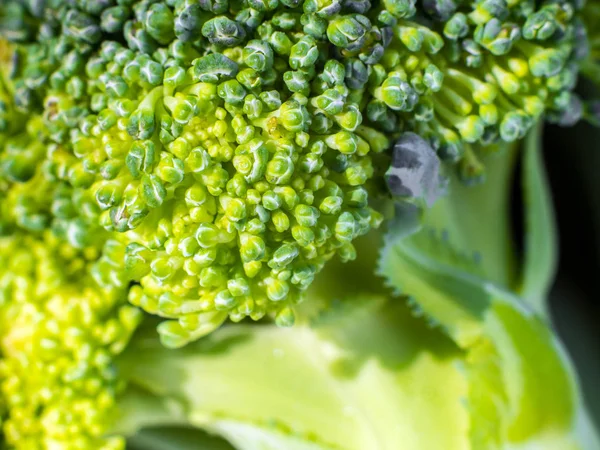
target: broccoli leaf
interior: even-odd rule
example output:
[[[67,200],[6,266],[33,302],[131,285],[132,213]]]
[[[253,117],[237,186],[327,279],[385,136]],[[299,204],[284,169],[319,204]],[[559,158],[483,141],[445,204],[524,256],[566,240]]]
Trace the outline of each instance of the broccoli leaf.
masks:
[[[188,422],[222,435],[239,449],[396,449],[401,444],[404,449],[466,449],[467,411],[462,402],[467,393],[467,383],[458,365],[463,353],[448,338],[413,317],[404,302],[392,301],[381,295],[362,296],[344,299],[353,304],[352,308],[331,306],[330,310],[307,323],[288,329],[266,324],[226,326],[194,344],[178,350],[167,350],[152,336],[137,338],[121,360],[122,372],[130,374],[130,385],[136,390],[142,389],[158,397],[182,402]]]
[[[596,448],[577,390],[574,375],[560,343],[556,340],[546,322],[532,311],[526,301],[510,290],[519,276],[505,269],[512,258],[507,207],[513,152],[497,155],[505,160],[505,164],[495,161],[488,176],[503,179],[505,183],[490,180],[473,195],[466,194],[456,178],[450,179],[449,194],[423,215],[423,228],[411,235],[399,233],[393,228],[389,231],[379,265],[379,272],[396,292],[409,296],[414,308],[447,333],[466,354],[464,359],[465,377],[469,383],[468,404],[471,419],[469,433],[472,448],[530,448],[561,449]],[[539,204],[546,200],[545,186],[537,176],[531,160],[525,163],[530,202],[536,205],[538,217],[528,219],[530,226],[542,218],[545,210]],[[526,258],[526,292],[544,291],[550,269],[535,258]],[[530,241],[528,250],[533,251],[540,242]]]
[[[189,427],[177,426],[162,426],[144,429],[128,440],[127,446],[127,450],[233,450],[234,448],[226,441],[219,437],[210,435],[201,429]]]

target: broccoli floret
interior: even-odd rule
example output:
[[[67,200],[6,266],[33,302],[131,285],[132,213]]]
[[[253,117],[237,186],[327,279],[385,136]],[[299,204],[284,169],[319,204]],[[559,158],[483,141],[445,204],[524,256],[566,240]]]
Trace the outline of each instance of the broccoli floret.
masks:
[[[158,327],[166,345],[180,346],[215,329],[228,317],[235,321],[270,315],[281,325],[293,324],[295,306],[324,264],[336,254],[346,261],[356,257],[352,241],[380,224],[383,217],[369,206],[369,197],[377,196],[388,150],[402,132],[413,131],[427,140],[441,159],[458,163],[465,178],[481,177],[482,168],[469,144],[519,140],[544,112],[563,113],[573,107],[575,8],[569,3],[553,3],[535,8],[532,3],[475,2],[459,7],[452,2],[426,2],[421,10],[410,0],[391,0],[376,4],[338,1],[201,3],[179,0],[162,3],[146,1],[115,5],[111,2],[51,2],[25,7],[9,2],[2,23],[7,38],[16,42],[14,67],[10,78],[14,109],[26,113],[38,131],[14,133],[3,147],[3,177],[11,187],[34,177],[42,186],[48,178],[53,195],[67,201],[74,213],[68,218],[51,211],[37,212],[34,200],[10,201],[15,224],[31,230],[53,226],[75,246],[83,247],[100,226],[122,245],[123,260],[113,261],[133,284],[128,300],[146,311],[170,319]]]
[[[481,206],[460,197],[439,213],[442,239],[426,228],[420,235],[434,251],[388,240],[379,269],[392,289],[414,297],[416,313],[445,328],[434,337],[383,289],[371,289],[363,306],[334,302],[362,295],[339,288],[323,300],[314,281],[334,257],[346,262],[357,258],[356,239],[379,227],[384,216],[375,206],[395,195],[415,209],[428,208],[444,189],[443,175],[456,170],[467,183],[485,175],[477,149],[520,140],[543,115],[566,125],[595,110],[572,93],[579,71],[597,75],[597,41],[586,36],[599,16],[594,6],[582,7],[578,1],[330,0],[7,0],[0,5],[0,378],[2,426],[8,445],[24,449],[123,449],[116,416],[127,382],[166,407],[169,421],[180,413],[183,422],[230,429],[231,439],[241,441],[251,432],[290,442],[296,438],[327,447],[396,445],[407,433],[422,443],[421,432],[388,426],[416,411],[429,420],[439,404],[422,398],[403,377],[410,378],[453,415],[447,430],[425,442],[440,443],[448,433],[479,448],[491,439],[521,446],[570,441],[571,411],[560,402],[571,399],[567,364],[557,360],[560,351],[536,316],[526,317],[511,293],[494,287],[495,274],[474,274],[461,268],[462,254],[448,250],[447,232],[464,210]],[[263,383],[261,402],[280,376],[296,394],[298,370],[308,384],[316,371],[322,385],[314,390],[331,410],[315,403],[323,417],[294,407],[282,414],[291,424],[274,424],[271,403],[257,414],[243,397],[248,391],[245,368]],[[557,405],[549,427],[508,433],[504,428],[537,409],[516,395],[542,380],[530,404]],[[305,322],[290,333],[272,326],[235,325],[193,345],[227,321],[267,318],[288,327],[300,316]],[[353,434],[344,425],[316,433],[315,423],[342,410],[365,426]],[[159,331],[163,347],[191,346],[175,353],[160,347],[144,332],[124,359],[119,359],[143,318]],[[312,295],[332,310],[312,321],[300,315],[302,298]],[[231,415],[241,423],[252,418],[253,431],[222,423],[223,399],[236,405]],[[357,285],[347,278],[374,275],[374,265],[324,281]],[[381,420],[380,403],[388,402],[389,385],[403,404]],[[555,403],[539,400],[556,385],[544,376],[560,374]],[[229,397],[222,394],[222,371],[236,376]],[[541,330],[543,338],[529,353],[520,348]],[[362,418],[348,404],[348,392],[368,414]],[[359,395],[370,382],[382,389],[375,395]],[[201,383],[217,379],[220,385],[213,393]],[[529,372],[529,364],[537,358],[544,363]],[[465,430],[470,413],[477,429]],[[506,268],[503,260],[485,266]],[[145,417],[131,429],[157,418]],[[491,259],[508,252],[491,250]],[[455,368],[462,363],[466,378]],[[393,431],[381,439],[380,430]]]
[[[125,447],[122,436],[106,437],[105,433],[114,425],[117,396],[124,386],[117,373],[114,358],[123,351],[142,317],[140,311],[126,303],[125,288],[103,288],[94,279],[93,272],[106,270],[107,263],[104,256],[98,259],[98,249],[91,246],[79,251],[46,232],[38,238],[17,233],[0,239],[0,324],[0,350],[2,354],[0,365],[0,386],[4,407],[9,412],[2,426],[7,443],[18,448],[107,449],[121,449]]]

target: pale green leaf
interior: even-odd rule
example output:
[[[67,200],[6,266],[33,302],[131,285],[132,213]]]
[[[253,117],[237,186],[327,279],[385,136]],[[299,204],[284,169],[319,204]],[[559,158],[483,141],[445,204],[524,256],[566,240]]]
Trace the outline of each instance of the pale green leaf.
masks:
[[[344,300],[353,303],[353,307],[333,308],[311,322],[287,329],[269,325],[236,325],[223,328],[194,344],[178,350],[163,349],[154,336],[137,338],[122,360],[122,371],[131,375],[130,385],[139,386],[160,398],[181,399],[189,423],[221,434],[240,449],[352,449],[467,450],[468,416],[462,400],[467,394],[467,385],[458,363],[463,355],[448,338],[413,317],[402,301],[390,301],[381,295]]]
[[[380,273],[397,293],[410,296],[414,308],[447,333],[465,352],[465,376],[469,383],[468,405],[471,419],[469,433],[472,449],[567,449],[594,448],[590,436],[583,437],[581,426],[586,420],[570,365],[548,325],[531,311],[524,301],[508,290],[513,284],[513,274],[505,268],[512,260],[510,247],[508,197],[512,154],[508,152],[497,156],[493,166],[488,164],[491,177],[500,170],[506,171],[499,179],[506,181],[479,191],[478,195],[466,195],[453,178],[450,183],[448,196],[424,214],[422,230],[408,236],[390,230],[379,264]]]

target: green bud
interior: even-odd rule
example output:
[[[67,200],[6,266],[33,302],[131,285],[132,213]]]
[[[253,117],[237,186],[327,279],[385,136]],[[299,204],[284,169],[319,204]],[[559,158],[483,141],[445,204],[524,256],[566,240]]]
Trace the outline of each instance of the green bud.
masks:
[[[219,16],[205,22],[202,28],[202,35],[208,39],[213,44],[229,47],[233,47],[243,42],[246,36],[246,33],[243,27],[238,23],[225,16]]]
[[[477,27],[474,34],[475,41],[490,51],[493,55],[503,55],[509,52],[513,45],[520,37],[520,30],[517,25],[513,24],[500,22],[497,18],[493,18],[488,22]]]
[[[267,42],[259,40],[252,40],[246,44],[243,50],[243,62],[249,67],[257,71],[262,72],[270,70],[273,65],[273,57],[274,59],[273,51]]]
[[[227,290],[223,290],[218,293],[215,297],[214,301],[215,305],[215,309],[219,311],[227,311],[237,306],[237,301],[233,295]]]
[[[339,216],[337,221],[335,225],[335,236],[339,241],[344,242],[350,242],[355,238],[356,221],[353,216],[350,212],[344,212]]]
[[[305,13],[316,13],[320,16],[327,18],[332,17],[340,12],[343,3],[339,0],[308,0],[304,2],[303,7]]]
[[[236,78],[241,85],[247,89],[255,91],[261,88],[262,83],[262,79],[258,72],[251,68],[247,68],[242,70],[237,74]]]
[[[205,187],[200,184],[196,183],[187,189],[184,197],[186,205],[190,208],[197,207],[205,204],[209,197],[208,191]]]
[[[279,0],[247,0],[250,7],[258,11],[265,12],[272,11],[276,10],[279,4]]]
[[[168,348],[179,348],[184,346],[188,343],[210,333],[216,329],[224,322],[227,317],[227,312],[207,312],[196,315],[196,320],[195,327],[191,330],[186,329],[178,321],[164,321],[159,324],[157,328],[162,345]]]
[[[275,320],[277,326],[284,327],[290,327],[294,325],[295,320],[295,316],[292,308],[288,307],[283,307],[277,314]]]
[[[263,103],[266,107],[268,111],[273,111],[279,108],[282,104],[279,92],[273,90],[271,91],[264,91],[259,94],[259,97]]]
[[[118,117],[113,111],[108,109],[104,109],[98,114],[97,118],[97,122],[99,126],[102,131],[107,131],[115,125],[118,121]]]
[[[242,25],[245,29],[254,30],[260,26],[263,22],[265,13],[254,8],[250,7],[241,9],[235,17],[235,21]]]
[[[276,53],[280,55],[287,55],[290,53],[293,43],[288,36],[284,32],[276,31],[268,36],[268,41],[271,46]]]
[[[220,98],[221,98],[227,103],[235,105],[240,105],[243,103],[246,93],[246,91],[242,85],[236,80],[229,80],[222,83],[218,86],[217,92]]]
[[[342,198],[337,196],[328,196],[322,200],[319,206],[320,211],[325,214],[330,215],[336,215],[340,213],[342,204]]]
[[[306,227],[314,227],[317,223],[320,214],[318,209],[314,207],[301,204],[296,206],[294,210],[294,216],[299,225]]]
[[[292,187],[286,186],[278,186],[273,189],[275,193],[276,193],[282,198],[283,202],[283,207],[287,210],[291,210],[298,204],[299,200],[298,194],[296,192]]]
[[[184,162],[185,170],[194,173],[199,173],[207,169],[210,164],[211,159],[208,153],[203,147],[197,147],[192,150],[186,158]]]
[[[481,47],[474,41],[470,39],[464,39],[461,44],[463,52],[461,56],[465,59],[465,63],[467,67],[478,68],[482,66],[483,62],[483,53]]]
[[[283,300],[288,296],[290,288],[288,282],[269,277],[265,279],[266,291],[268,298],[273,301],[279,301]]]
[[[122,77],[117,75],[113,75],[106,73],[99,77],[99,81],[101,82],[105,92],[110,98],[119,98],[124,96],[129,89],[129,87],[125,81]]]
[[[165,69],[164,74],[163,83],[171,89],[175,89],[183,84],[186,76],[186,72],[182,67],[178,66],[172,66]]]
[[[300,71],[288,71],[283,74],[283,79],[287,87],[291,92],[305,94],[303,95],[308,95],[310,91],[310,84],[309,86],[310,76],[306,72]]]
[[[196,49],[188,42],[178,39],[174,39],[170,44],[168,48],[168,53],[171,58],[175,59],[177,63],[181,64],[185,64],[187,66],[191,64],[191,62],[200,56]]]
[[[148,262],[149,258],[151,255],[149,250],[145,247],[136,243],[131,243],[127,245],[125,253],[125,268],[128,278],[132,280],[139,280],[150,272],[150,266]]]
[[[498,108],[493,104],[485,104],[480,106],[479,111],[479,115],[482,119],[487,125],[493,125],[497,124],[498,120]]]
[[[344,8],[349,11],[361,14],[367,13],[371,8],[371,2],[368,0],[347,0],[343,2]]]
[[[243,111],[246,116],[250,119],[255,119],[260,117],[263,111],[263,103],[258,98],[253,95],[247,95],[244,100]]]
[[[274,211],[280,208],[282,204],[281,198],[272,190],[268,190],[263,194],[262,199],[262,203],[265,208],[270,211]]]
[[[262,238],[258,236],[252,234],[246,233],[242,233],[239,235],[240,249],[240,254],[243,263],[248,263],[254,261],[258,261],[263,259],[265,255],[266,251],[266,247],[264,242]]]
[[[277,211],[272,214],[271,220],[276,230],[281,233],[287,231],[290,226],[290,222],[288,217],[283,211]]]
[[[494,64],[491,71],[501,89],[508,94],[515,94],[520,90],[521,84],[519,80],[513,73],[506,71],[499,66]]]
[[[345,101],[344,97],[337,90],[333,89],[328,89],[321,95],[316,97],[312,100],[312,104],[322,110],[327,114],[332,115],[339,114],[343,109]]]
[[[198,243],[202,248],[207,249],[214,247],[223,242],[222,231],[214,225],[210,223],[201,223],[196,231],[195,237]]]
[[[136,22],[130,19],[125,25],[124,32],[125,38],[130,49],[139,51],[147,54],[151,54],[158,48],[158,44],[142,26],[141,22]]]
[[[423,44],[424,39],[424,35],[421,30],[415,27],[409,26],[401,26],[396,29],[396,32],[401,42],[412,52],[416,52],[420,51]]]
[[[465,141],[470,143],[477,142],[483,135],[485,127],[485,124],[482,119],[478,116],[471,115],[460,121],[454,124],[459,131],[461,135]]]
[[[534,76],[541,77],[550,77],[556,75],[564,68],[568,54],[561,49],[551,48],[538,50],[532,53],[529,59],[529,64],[531,72]]]
[[[390,108],[394,110],[405,111],[411,111],[415,106],[418,100],[418,95],[411,86],[398,75],[391,73],[380,88],[376,89],[375,94],[376,98],[381,100]]]
[[[314,13],[308,14],[303,14],[300,21],[303,27],[303,30],[306,35],[312,37],[321,41],[326,39],[326,33],[328,25],[328,21],[324,18]]]
[[[285,11],[278,11],[272,16],[271,21],[274,26],[278,29],[289,31],[293,30],[296,26],[298,22],[298,13],[296,13]]]
[[[204,11],[211,12],[214,14],[223,14],[227,12],[229,4],[228,0],[199,0],[199,5]]]
[[[438,69],[436,65],[431,64],[426,67],[424,72],[423,81],[424,85],[430,90],[434,92],[438,92],[442,87],[444,76],[443,72]]]
[[[67,34],[71,36],[75,39],[86,43],[93,44],[98,43],[102,37],[102,32],[100,27],[95,18],[89,15],[74,9],[69,9],[64,19],[64,28]]]
[[[340,131],[334,135],[330,136],[326,139],[326,142],[329,147],[339,151],[344,154],[348,155],[356,153],[359,143],[359,138],[353,133],[346,131]]]
[[[244,278],[236,278],[234,279],[230,279],[227,283],[227,287],[230,293],[235,297],[246,296],[251,294],[251,290],[247,280]]]
[[[424,8],[427,13],[438,21],[447,22],[451,16],[457,8],[457,4],[452,0],[426,0],[422,3]]]
[[[357,255],[355,247],[350,243],[345,243],[345,244],[341,246],[338,250],[338,254],[340,257],[341,261],[345,263],[346,262],[351,261],[356,259]]]
[[[234,62],[222,54],[218,53],[213,53],[206,56],[196,59],[193,64],[193,76],[195,81],[198,81],[217,84],[220,81],[234,78],[238,71],[238,65]]]
[[[319,51],[317,47],[316,42],[311,36],[305,36],[295,44],[292,47],[290,51],[289,62],[290,67],[295,70],[299,69],[312,67],[316,62],[319,56]]]
[[[150,92],[140,103],[137,110],[129,117],[127,128],[128,133],[133,137],[137,139],[149,139],[155,131],[155,105],[162,94],[162,87],[157,87]]]
[[[507,18],[509,13],[508,6],[509,6],[505,0],[480,0],[474,5],[475,7],[473,11],[469,14],[470,20],[479,25],[484,24],[495,18],[499,20],[503,21]]]
[[[158,208],[163,202],[167,193],[162,181],[155,175],[151,174],[150,175],[144,174],[142,177],[140,187],[140,193],[146,204],[152,208]]]
[[[250,143],[239,146],[236,151],[236,155],[233,160],[234,169],[245,176],[246,180],[250,182],[254,182],[262,178],[266,171],[269,157],[269,152],[262,141],[258,139],[254,139]]]
[[[362,166],[357,164],[358,165],[351,165],[344,171],[344,175],[347,183],[351,186],[356,186],[364,184],[370,176],[366,168]]]
[[[148,33],[158,42],[164,45],[169,43],[175,37],[173,29],[174,25],[174,18],[170,8],[162,3],[153,3],[147,11],[145,18],[145,27]]]
[[[299,168],[307,173],[315,173],[319,171],[323,167],[324,163],[320,156],[313,153],[302,156],[299,162]]]
[[[294,259],[299,256],[299,251],[297,245],[293,244],[283,244],[274,252],[272,257],[268,264],[272,269],[280,270],[291,264]]]
[[[161,152],[160,161],[156,168],[156,173],[158,176],[166,185],[171,186],[176,185],[182,182],[185,174],[184,169],[184,163],[179,159],[166,152]]]
[[[337,85],[341,85],[344,83],[345,75],[345,68],[343,64],[336,60],[330,58],[325,64],[322,74],[319,76],[331,87]]]
[[[202,25],[205,21],[201,7],[201,3],[193,3],[185,4],[185,2],[182,8],[175,17],[174,26],[174,31],[177,38],[184,42],[197,40],[201,33]]]
[[[163,70],[162,66],[158,63],[152,60],[148,60],[141,64],[140,65],[140,80],[145,83],[151,86],[158,86],[162,84],[163,78]]]
[[[106,9],[102,12],[100,26],[102,30],[108,33],[115,33],[123,29],[126,21],[129,19],[131,13],[128,7],[124,6],[114,6]]]
[[[113,183],[105,183],[98,188],[95,194],[96,201],[99,207],[104,210],[116,205],[119,203],[122,197],[122,189],[118,186]]]
[[[507,142],[512,142],[523,138],[532,125],[532,119],[521,111],[511,111],[504,116],[500,125],[500,134],[503,140]]]
[[[411,17],[415,14],[416,10],[415,5],[415,0],[384,0],[383,3],[385,9],[395,17],[399,19]]]
[[[268,182],[279,185],[287,184],[291,179],[294,173],[294,164],[291,158],[282,152],[278,152],[268,163],[265,176]]]
[[[237,198],[233,198],[226,195],[221,195],[219,199],[220,204],[224,211],[224,213],[231,221],[238,222],[246,218],[246,205],[242,199]]]
[[[536,12],[528,17],[523,27],[522,33],[524,38],[530,40],[545,40],[550,38],[555,34],[558,29],[558,22],[550,10],[546,8],[542,8],[541,10]]]
[[[338,47],[346,49],[351,52],[356,51],[361,49],[365,43],[367,33],[371,28],[371,24],[368,18],[359,14],[352,14],[345,16],[340,16],[331,20],[327,28],[327,36],[330,42]]]
[[[132,137],[139,139],[149,139],[155,131],[155,124],[154,111],[151,112],[143,110],[138,110],[131,115],[128,123],[127,130]]]
[[[286,130],[294,132],[306,131],[310,123],[310,116],[306,108],[294,100],[289,100],[283,104],[280,108],[279,122]]]
[[[313,243],[315,239],[315,235],[314,231],[310,228],[299,225],[292,226],[292,236],[301,247],[306,247]]]
[[[361,60],[357,59],[347,59],[345,66],[345,81],[347,85],[350,89],[360,89],[367,83],[368,79],[368,71],[366,66]]]
[[[445,24],[443,33],[445,37],[451,40],[455,41],[466,36],[469,32],[469,28],[468,19],[466,15],[462,13],[455,13]]]
[[[201,178],[203,183],[205,184],[211,195],[220,195],[223,191],[229,178],[228,172],[219,165],[214,164],[209,167],[209,168],[201,173]]]

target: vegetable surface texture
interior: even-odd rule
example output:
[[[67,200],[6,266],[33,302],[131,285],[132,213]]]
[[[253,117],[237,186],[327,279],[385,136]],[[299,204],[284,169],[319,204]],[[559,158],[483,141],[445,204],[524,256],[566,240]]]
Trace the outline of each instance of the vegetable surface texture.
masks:
[[[556,261],[554,219],[540,153],[542,119],[568,126],[583,118],[600,123],[599,104],[574,93],[579,74],[598,82],[598,8],[578,1],[482,0],[7,0],[0,3],[0,411],[5,447],[28,450],[155,448],[326,449],[595,449],[598,443],[583,407],[574,373],[549,322],[545,304]],[[522,236],[512,232],[510,201],[515,184],[522,194]],[[143,441],[152,426],[177,426],[180,440],[163,430],[160,438]]]

